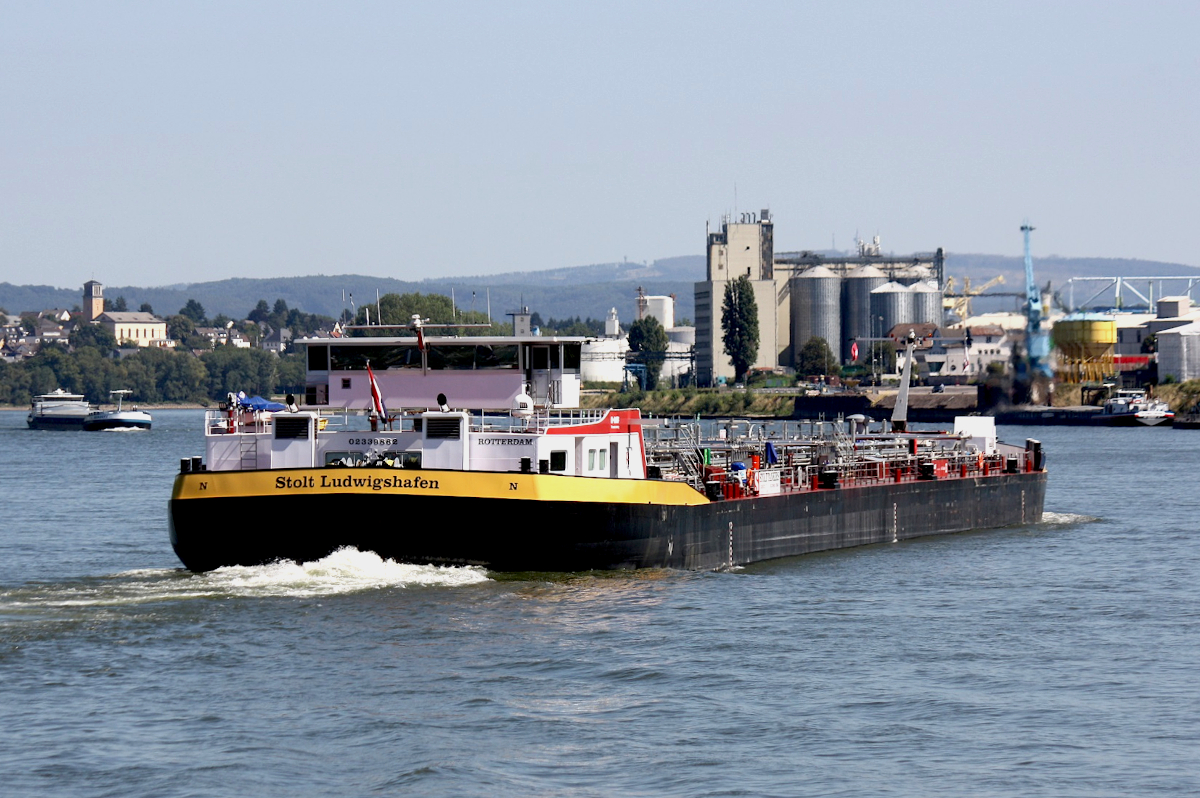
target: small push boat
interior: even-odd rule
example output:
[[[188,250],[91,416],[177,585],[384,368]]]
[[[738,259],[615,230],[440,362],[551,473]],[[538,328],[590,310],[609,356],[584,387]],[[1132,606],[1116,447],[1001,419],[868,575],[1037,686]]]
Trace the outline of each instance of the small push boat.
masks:
[[[88,431],[99,431],[113,429],[151,429],[152,416],[147,412],[139,410],[135,407],[131,410],[125,410],[122,405],[124,397],[133,392],[126,389],[110,391],[110,395],[116,397],[116,409],[102,410],[96,410],[89,413],[83,423],[83,430]]]

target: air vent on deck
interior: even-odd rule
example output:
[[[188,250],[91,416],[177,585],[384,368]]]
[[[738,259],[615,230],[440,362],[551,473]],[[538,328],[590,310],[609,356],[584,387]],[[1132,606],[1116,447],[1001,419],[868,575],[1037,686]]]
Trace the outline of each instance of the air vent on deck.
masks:
[[[458,418],[426,418],[426,433],[425,437],[428,439],[452,439],[456,440],[460,438],[460,430],[461,420]]]
[[[309,417],[276,417],[274,421],[275,439],[309,439]]]

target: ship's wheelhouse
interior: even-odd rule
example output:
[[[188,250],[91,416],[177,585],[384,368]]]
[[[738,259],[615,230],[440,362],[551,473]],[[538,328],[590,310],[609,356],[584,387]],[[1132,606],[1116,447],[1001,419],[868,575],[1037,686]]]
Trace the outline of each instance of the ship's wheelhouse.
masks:
[[[391,408],[436,408],[438,394],[449,397],[452,406],[479,410],[508,410],[519,395],[528,394],[537,408],[576,408],[580,402],[582,337],[426,337],[420,340],[408,337],[376,337],[300,340],[308,353],[304,405],[324,409],[369,410],[372,401],[368,365],[375,378],[385,405]]]

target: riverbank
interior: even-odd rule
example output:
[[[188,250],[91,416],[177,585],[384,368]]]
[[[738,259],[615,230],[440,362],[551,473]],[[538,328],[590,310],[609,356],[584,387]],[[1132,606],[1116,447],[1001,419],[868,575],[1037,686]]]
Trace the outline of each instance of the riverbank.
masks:
[[[723,390],[719,391],[687,388],[656,391],[622,393],[616,390],[584,391],[580,407],[591,409],[638,407],[647,416],[737,416],[767,418],[792,418],[797,398],[807,395],[803,389],[773,389],[768,392]],[[932,394],[928,387],[914,387],[909,406],[920,409],[927,402],[952,403],[959,413],[975,412],[974,400],[968,401],[966,394],[974,395],[974,386],[952,387],[943,394]],[[1185,412],[1200,403],[1200,379],[1187,382],[1154,386],[1153,395],[1168,403],[1175,412]],[[892,388],[855,394],[824,394],[820,396],[862,397],[866,405],[890,411],[898,391]],[[1060,384],[1054,392],[1054,406],[1060,408],[1076,407],[1082,405],[1080,385]],[[212,401],[207,404],[195,402],[159,403],[129,402],[145,410],[180,409],[208,409],[216,407],[218,402]],[[0,410],[28,410],[28,405],[0,404]],[[283,401],[283,396],[271,396],[272,401]]]
[[[897,395],[895,388],[862,392],[815,394],[802,389],[761,391],[705,390],[687,388],[647,392],[585,391],[581,399],[582,407],[592,409],[637,407],[647,416],[700,416],[711,417],[734,416],[762,418],[793,418],[799,403],[806,402],[828,419],[840,414],[875,411],[890,414]],[[940,414],[949,418],[978,412],[975,386],[949,386],[941,393],[934,393],[929,386],[912,388],[909,400],[910,418]],[[1166,384],[1153,387],[1152,395],[1168,403],[1174,412],[1186,412],[1200,403],[1200,379],[1177,384]],[[1062,409],[1080,408],[1083,404],[1080,385],[1060,384],[1055,389],[1053,406]]]
[[[763,418],[792,418],[796,393],[757,393],[750,391],[703,391],[695,389],[676,389],[663,391],[599,392],[586,392],[581,398],[581,407],[591,409],[638,407],[646,416],[737,416]]]

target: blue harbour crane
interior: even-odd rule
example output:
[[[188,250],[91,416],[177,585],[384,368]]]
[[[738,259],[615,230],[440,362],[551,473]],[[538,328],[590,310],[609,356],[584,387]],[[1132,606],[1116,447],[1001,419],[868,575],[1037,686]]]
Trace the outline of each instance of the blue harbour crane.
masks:
[[[1026,342],[1028,369],[1032,376],[1051,377],[1049,336],[1044,329],[1045,313],[1042,293],[1034,279],[1030,245],[1030,233],[1035,229],[1026,222],[1021,228],[1024,238],[1024,262],[1026,282]]]
[[[1034,228],[1026,222],[1021,228],[1024,236],[1024,256],[1026,283],[1025,303],[1026,335],[1023,351],[1014,346],[1014,376],[1012,384],[1012,401],[1019,405],[1027,404],[1042,405],[1050,402],[1053,388],[1049,338],[1044,325],[1049,313],[1041,290],[1034,280],[1030,244],[1030,234]]]

